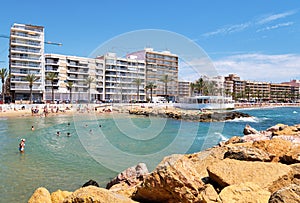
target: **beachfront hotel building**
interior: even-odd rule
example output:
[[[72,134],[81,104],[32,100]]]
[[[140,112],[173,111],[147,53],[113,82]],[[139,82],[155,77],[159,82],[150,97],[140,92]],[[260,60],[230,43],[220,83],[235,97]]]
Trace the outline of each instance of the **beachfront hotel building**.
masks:
[[[19,24],[14,23],[10,30],[9,53],[9,72],[11,76],[10,79],[10,92],[13,101],[18,100],[29,100],[29,96],[30,90],[28,81],[26,81],[26,76],[29,74],[33,74],[39,78],[33,84],[32,90],[33,96],[33,100],[42,100],[43,96],[45,72],[44,71],[44,27],[42,26]]]
[[[262,102],[266,101],[279,102],[284,102],[299,99],[299,86],[297,86],[296,80],[289,82],[285,82],[280,84],[274,83],[265,82],[251,81],[241,80],[240,77],[235,74],[230,74],[225,77],[224,88],[225,86],[225,94],[230,95],[236,101],[257,101]]]
[[[191,82],[185,81],[178,81],[178,98],[189,97],[191,96]]]
[[[54,54],[45,54],[45,73],[46,77],[49,73],[55,73],[57,76],[53,82],[54,94],[54,99],[62,101],[71,99],[72,96],[72,101],[91,100],[104,100],[104,87],[103,89],[104,81],[104,69],[104,65],[103,60],[99,59],[95,59],[83,57],[73,56]],[[45,79],[45,92],[43,100],[46,101],[52,101],[52,82]],[[89,85],[87,79],[89,78],[93,79]],[[70,89],[69,85],[70,82],[72,84]]]
[[[145,61],[146,71],[145,79],[147,84],[152,83],[156,85],[156,87],[153,91],[153,96],[155,97],[159,96],[168,97],[170,101],[175,101],[178,94],[178,55],[174,54],[169,51],[155,51],[151,48],[146,48],[143,50],[139,51],[126,55],[128,56],[133,55],[137,57],[137,59]],[[167,93],[166,91],[165,85],[167,85]],[[146,96],[149,97],[149,95]]]
[[[139,101],[145,101],[146,99],[145,89],[146,81],[146,70],[145,61],[138,59],[138,57],[134,55],[127,56],[126,58],[116,56],[116,53],[107,53],[104,55],[96,58],[103,60],[104,65],[103,86],[103,98],[107,101],[112,101],[120,103],[122,102]]]

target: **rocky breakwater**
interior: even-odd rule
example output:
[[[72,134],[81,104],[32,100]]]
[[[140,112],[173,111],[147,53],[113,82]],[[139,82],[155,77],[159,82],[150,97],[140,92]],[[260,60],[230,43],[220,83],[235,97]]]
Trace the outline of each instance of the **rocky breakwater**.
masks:
[[[164,158],[150,174],[144,164],[139,164],[126,170],[121,173],[108,184],[106,189],[90,186],[78,189],[74,192],[58,191],[51,194],[44,188],[37,189],[29,201],[30,202],[143,202],[151,202],[156,203],[160,202],[173,203],[211,203],[216,202],[221,203],[244,202],[276,203],[280,202],[293,203],[300,203],[300,142],[298,142],[300,135],[300,125],[290,126],[280,124],[263,131],[258,131],[248,126],[245,127],[243,137],[233,137],[227,141],[219,144],[219,145],[198,153],[182,155],[176,154]]]
[[[208,111],[204,110],[205,111],[195,110],[190,110],[174,109],[176,108],[170,109],[163,109],[135,108],[137,109],[133,109],[129,110],[129,114],[141,115],[146,116],[156,116],[165,118],[180,119],[193,121],[206,122],[216,122],[221,121],[232,120],[238,118],[252,117],[248,114],[237,111],[220,111],[216,112],[212,111]]]

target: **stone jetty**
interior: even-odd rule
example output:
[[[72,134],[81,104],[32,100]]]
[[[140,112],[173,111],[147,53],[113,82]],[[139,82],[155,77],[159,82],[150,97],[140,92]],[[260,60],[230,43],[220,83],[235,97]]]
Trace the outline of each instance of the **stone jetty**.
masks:
[[[234,137],[224,142],[219,143],[219,145],[197,153],[184,155],[176,154],[165,157],[152,172],[149,172],[145,164],[141,163],[129,168],[122,172],[107,185],[107,189],[97,187],[94,181],[88,181],[93,185],[86,185],[73,192],[63,191],[59,190],[50,194],[46,188],[38,188],[34,193],[28,202],[31,203],[46,202],[53,203],[63,202],[68,203],[90,203],[94,202],[101,203],[123,202],[184,203],[221,203],[244,202],[277,203],[300,203],[300,125],[290,126],[279,124],[264,131],[259,131],[248,125],[244,128],[244,137]]]
[[[238,118],[252,117],[248,114],[237,111],[221,111],[199,110],[186,110],[174,108],[168,109],[159,108],[161,109],[143,108],[136,108],[134,109],[129,110],[129,114],[141,115],[146,116],[154,116],[166,118],[179,119],[192,121],[207,122],[217,122],[221,121],[232,120]]]

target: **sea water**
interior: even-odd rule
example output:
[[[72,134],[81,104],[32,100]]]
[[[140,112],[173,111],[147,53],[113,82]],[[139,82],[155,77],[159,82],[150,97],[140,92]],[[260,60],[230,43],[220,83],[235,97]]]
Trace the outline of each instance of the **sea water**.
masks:
[[[114,116],[109,114],[83,115],[49,117],[3,118],[0,121],[0,202],[26,202],[36,188],[41,186],[45,187],[51,192],[59,189],[73,191],[81,186],[90,179],[96,180],[102,187],[121,171],[140,162],[145,162],[150,170],[154,169],[164,156],[177,153],[194,153],[212,146],[235,135],[241,136],[246,123],[259,130],[263,130],[278,123],[292,125],[300,123],[299,107],[291,108],[284,108],[247,109],[238,111],[248,113],[254,117],[237,119],[227,122],[201,123],[169,119],[123,115]],[[21,137],[26,139],[25,153],[19,153],[18,147]],[[32,124],[36,130],[31,131]],[[60,135],[55,134],[59,131]]]

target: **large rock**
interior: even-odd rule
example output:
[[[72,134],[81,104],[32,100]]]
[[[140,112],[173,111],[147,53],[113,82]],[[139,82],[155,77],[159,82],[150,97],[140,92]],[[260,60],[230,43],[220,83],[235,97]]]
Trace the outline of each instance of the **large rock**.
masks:
[[[190,161],[187,156],[183,155],[172,155],[164,159],[151,174],[147,176],[141,185],[137,187],[137,191],[133,198],[138,201],[153,202],[198,202],[200,201],[199,192],[204,185],[197,171],[194,166],[193,162]]]
[[[133,194],[136,192],[137,186],[137,185],[130,186],[126,183],[125,182],[121,182],[119,183],[114,185],[108,190],[110,191],[124,196],[130,198],[132,198]],[[138,184],[139,185],[142,183]]]
[[[264,189],[266,189],[272,193],[280,188],[290,184],[292,180],[293,176],[292,170],[289,166],[279,163],[254,162],[246,161],[240,161],[232,159],[225,159],[207,167],[210,179],[215,182],[221,187],[223,188],[230,185],[238,184],[246,182],[252,182]]]
[[[289,164],[300,163],[300,146],[292,146],[290,150],[284,155],[281,157],[280,158],[280,162],[287,164]]]
[[[79,189],[75,191],[70,195],[62,202],[67,203],[134,203],[135,201],[121,195],[113,193],[106,189],[93,186],[88,186]]]
[[[271,193],[268,191],[263,189],[256,184],[251,182],[244,182],[246,183],[242,183],[228,186],[223,189],[219,195],[220,198],[222,203],[226,203],[245,202],[251,202],[268,203]]]
[[[112,187],[114,185],[122,182],[126,182],[129,186],[135,185],[139,183],[143,180],[143,177],[149,173],[149,172],[145,163],[140,163],[135,166],[129,168],[119,174],[112,180],[107,184],[106,188],[108,189]]]
[[[260,134],[257,130],[251,127],[250,125],[246,125],[243,131],[244,136],[245,135],[256,134]]]
[[[293,172],[293,183],[300,186],[300,163],[295,164],[289,166],[292,168]]]
[[[62,203],[64,199],[68,196],[72,194],[72,192],[66,191],[56,190],[58,191],[56,191],[52,193],[51,192],[51,197],[52,203]]]
[[[264,151],[253,147],[241,146],[232,146],[234,147],[229,147],[229,150],[224,154],[224,158],[228,158],[232,159],[248,161],[260,161],[267,162],[271,161],[271,159],[268,154]]]
[[[214,188],[211,184],[206,184],[208,185],[205,185],[203,190],[200,192],[201,202],[202,203],[212,203],[216,202],[216,203],[221,201],[218,194]]]
[[[289,141],[278,139],[274,139],[270,140],[264,140],[258,141],[253,143],[253,147],[260,149],[264,151],[269,154],[269,155],[272,160],[272,162],[279,162],[281,158],[289,152],[292,146],[292,143]]]
[[[52,203],[51,198],[51,196],[49,192],[46,188],[42,187],[41,187],[37,189],[36,189],[32,196],[31,197],[28,201],[28,203]]]
[[[94,186],[99,187],[99,184],[95,181],[91,179],[92,180],[87,181],[85,184],[84,183],[82,187],[86,187],[91,185]]]
[[[270,198],[269,203],[300,203],[300,186],[298,185],[293,184],[287,187],[282,188],[274,193],[272,195]]]

